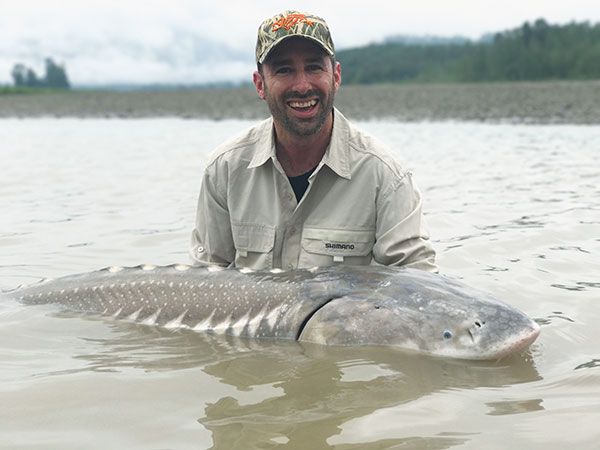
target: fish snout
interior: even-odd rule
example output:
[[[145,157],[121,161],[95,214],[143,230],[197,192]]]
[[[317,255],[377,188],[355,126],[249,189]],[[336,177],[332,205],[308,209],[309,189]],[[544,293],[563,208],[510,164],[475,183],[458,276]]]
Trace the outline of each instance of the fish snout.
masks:
[[[536,340],[540,333],[540,325],[525,315],[512,317],[512,320],[495,324],[488,324],[489,329],[479,328],[480,332],[486,332],[487,338],[481,340],[482,347],[487,349],[489,359],[499,359],[514,353],[518,353],[524,351]]]
[[[519,348],[524,349],[530,345],[536,340],[540,333],[541,329],[540,325],[536,321],[531,320],[530,326],[524,330],[522,337],[523,336],[519,343]]]

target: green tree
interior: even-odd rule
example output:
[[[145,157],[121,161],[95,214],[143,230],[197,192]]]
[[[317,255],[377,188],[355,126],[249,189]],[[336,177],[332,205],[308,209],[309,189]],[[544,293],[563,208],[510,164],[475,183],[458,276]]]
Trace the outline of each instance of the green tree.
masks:
[[[57,89],[69,89],[70,85],[64,65],[57,64],[50,58],[45,58],[45,75],[43,78],[39,78],[35,71],[21,63],[15,64],[11,72],[15,87],[47,87]]]
[[[51,58],[46,58],[45,63],[46,72],[45,79],[45,85],[48,87],[62,89],[70,89],[70,84],[64,66],[56,64]]]
[[[499,32],[490,39],[451,45],[447,44],[425,45],[391,43],[372,45],[367,47],[339,51],[337,55],[344,67],[344,80],[348,83],[372,83],[402,81],[499,81],[583,79],[600,79],[600,24],[592,24],[588,22],[551,25],[542,18],[513,29]]]
[[[43,85],[43,81],[39,79],[37,75],[33,69],[27,68],[26,73],[26,77],[25,86],[30,87],[42,87]]]
[[[26,86],[27,74],[27,67],[22,64],[18,63],[12,68],[11,75],[13,79],[15,87],[21,87]]]

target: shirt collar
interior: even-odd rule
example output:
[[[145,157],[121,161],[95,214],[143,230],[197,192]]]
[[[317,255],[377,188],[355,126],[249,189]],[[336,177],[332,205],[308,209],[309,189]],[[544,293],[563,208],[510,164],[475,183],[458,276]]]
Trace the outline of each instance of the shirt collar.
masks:
[[[326,165],[338,175],[343,178],[350,179],[351,175],[349,156],[349,136],[350,126],[348,121],[337,108],[334,108],[334,123],[330,143],[323,157],[322,162]]]
[[[276,151],[274,135],[273,119],[269,118],[259,125],[260,128],[259,133],[259,138],[257,144],[257,149],[253,157],[248,166],[248,168],[255,168],[260,166],[267,162],[270,159],[276,160]]]
[[[343,178],[350,179],[351,175],[348,151],[349,137],[349,123],[337,108],[334,108],[334,119],[331,139],[329,144],[322,159],[322,164],[326,165],[338,175]],[[276,149],[274,135],[273,120],[270,118],[261,124],[260,136],[257,150],[247,168],[254,168],[263,165],[271,158],[276,163]]]

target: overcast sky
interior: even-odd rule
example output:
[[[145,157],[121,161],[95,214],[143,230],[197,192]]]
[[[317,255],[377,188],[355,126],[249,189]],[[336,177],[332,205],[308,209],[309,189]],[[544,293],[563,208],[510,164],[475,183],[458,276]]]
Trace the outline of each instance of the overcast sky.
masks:
[[[218,1],[190,0],[0,0],[0,84],[12,83],[10,72],[15,62],[22,62],[42,74],[43,60],[47,56],[65,64],[72,84],[207,82],[228,80],[234,81],[251,80],[256,30],[261,20],[285,9],[296,9],[313,12],[325,18],[329,23],[337,49],[359,46],[380,41],[389,36],[401,34],[447,36],[459,35],[475,39],[486,33],[506,30],[541,17],[551,23],[566,23],[572,21],[600,22],[600,0],[576,0],[564,1],[540,0],[413,0],[409,1],[377,0],[301,0],[287,3],[279,1],[226,0]]]

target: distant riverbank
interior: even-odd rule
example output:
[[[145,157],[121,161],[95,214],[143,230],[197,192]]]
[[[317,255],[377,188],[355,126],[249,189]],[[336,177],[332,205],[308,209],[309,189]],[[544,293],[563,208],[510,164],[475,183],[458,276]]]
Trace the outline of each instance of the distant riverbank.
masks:
[[[492,122],[539,123],[600,124],[600,79],[594,81],[524,82],[455,84],[409,84],[353,85],[343,86],[337,97],[337,105],[347,117],[357,120],[440,121],[450,120]],[[167,91],[134,91],[124,92],[102,91],[75,91],[16,94],[0,94],[0,117],[103,117],[132,118],[163,117],[200,118],[218,120],[230,118],[257,119],[267,117],[268,112],[264,103],[258,99],[253,89],[248,88],[225,88]]]

